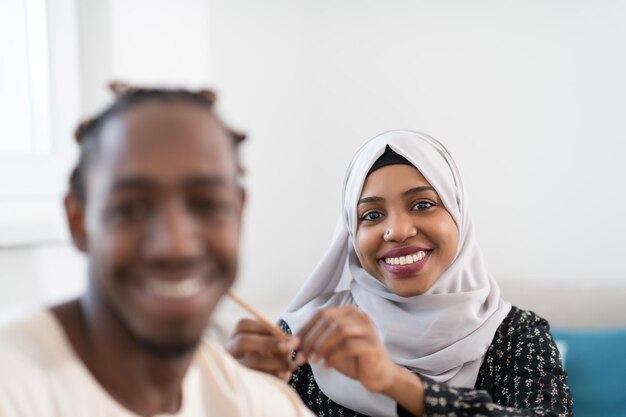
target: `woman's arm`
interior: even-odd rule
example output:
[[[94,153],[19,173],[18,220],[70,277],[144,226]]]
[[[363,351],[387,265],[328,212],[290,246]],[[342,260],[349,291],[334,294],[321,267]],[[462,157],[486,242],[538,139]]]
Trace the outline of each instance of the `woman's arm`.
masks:
[[[478,415],[499,417],[520,416],[572,416],[572,401],[559,353],[550,334],[547,322],[533,314],[516,310],[499,328],[487,353],[479,374],[476,388],[456,388],[410,373],[423,385],[423,390],[416,386],[411,390],[402,392],[411,396],[408,401],[423,402],[424,410],[420,414],[419,409],[412,413],[399,404],[408,404],[407,400],[398,402],[398,416],[441,415],[471,416]],[[346,416],[360,416],[360,414],[334,403],[319,390],[307,363],[296,370],[291,380],[291,384],[310,408],[319,414],[333,412]],[[415,380],[408,379],[398,386],[411,387]],[[289,334],[291,329],[282,321],[280,326]],[[398,381],[405,379],[398,377]]]
[[[427,378],[422,378],[425,395],[424,415],[432,415],[453,413],[458,416],[473,416],[477,414],[496,417],[521,416],[555,416],[564,417],[573,415],[571,394],[567,385],[565,372],[561,364],[560,356],[550,332],[547,322],[534,314],[515,309],[513,316],[504,321],[498,330],[488,351],[478,377],[477,389],[457,388],[435,382]],[[412,416],[413,414],[399,406],[398,411],[399,416]]]
[[[301,342],[296,358],[297,363],[312,362],[328,368],[332,368],[357,381],[367,390],[385,395],[401,405],[415,415],[421,415],[424,403],[424,391],[420,377],[393,362],[384,345],[379,338],[374,325],[368,315],[360,311],[354,306],[336,307],[318,311],[298,332]]]
[[[393,399],[398,405],[398,410],[402,410],[413,416],[422,416],[424,412],[425,394],[425,389],[423,381],[421,377],[403,368],[398,367],[398,373],[394,384],[388,389],[382,392],[384,394]]]

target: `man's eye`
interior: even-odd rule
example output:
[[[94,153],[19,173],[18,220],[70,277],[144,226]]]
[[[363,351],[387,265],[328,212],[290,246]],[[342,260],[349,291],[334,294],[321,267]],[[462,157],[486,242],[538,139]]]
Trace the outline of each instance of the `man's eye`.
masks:
[[[428,201],[418,201],[412,206],[412,210],[417,211],[425,210],[435,206],[436,205],[432,202]]]
[[[218,201],[211,199],[193,199],[189,201],[189,208],[195,213],[202,215],[216,215],[227,214],[231,211],[230,208],[231,208],[229,204],[223,201]]]
[[[383,214],[379,212],[375,211],[370,211],[365,213],[361,216],[361,220],[364,221],[375,221],[380,220],[383,216]]]
[[[131,221],[142,220],[149,216],[152,208],[149,202],[145,201],[130,201],[113,205],[108,211],[108,219],[115,221]]]

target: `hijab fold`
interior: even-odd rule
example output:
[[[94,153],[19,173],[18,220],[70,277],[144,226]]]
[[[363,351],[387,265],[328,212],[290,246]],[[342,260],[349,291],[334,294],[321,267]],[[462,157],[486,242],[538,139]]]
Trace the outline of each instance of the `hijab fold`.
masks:
[[[370,316],[376,327],[381,340],[393,361],[413,372],[453,386],[473,387],[483,358],[497,329],[512,307],[501,299],[499,287],[487,270],[480,250],[477,244],[468,211],[462,180],[455,163],[444,146],[436,140],[424,134],[406,130],[398,130],[384,133],[371,139],[359,149],[349,165],[344,181],[342,194],[343,210],[329,248],[281,317],[296,334],[319,309],[355,305]],[[404,298],[393,293],[361,267],[355,251],[354,240],[357,222],[357,203],[370,168],[384,152],[387,146],[412,163],[435,189],[459,229],[459,242],[457,252],[451,264],[425,294]],[[336,403],[370,416],[396,416],[396,404],[386,396],[368,391],[358,382],[334,370],[311,364],[316,381],[321,390]]]

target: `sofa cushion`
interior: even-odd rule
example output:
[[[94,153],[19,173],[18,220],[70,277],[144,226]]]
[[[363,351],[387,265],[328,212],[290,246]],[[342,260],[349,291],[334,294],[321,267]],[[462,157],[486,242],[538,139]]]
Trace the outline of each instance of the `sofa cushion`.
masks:
[[[568,376],[568,382],[572,392],[574,404],[574,415],[582,417],[626,417],[626,329],[598,330],[575,330],[553,329],[552,333],[560,348],[565,347],[564,363]]]

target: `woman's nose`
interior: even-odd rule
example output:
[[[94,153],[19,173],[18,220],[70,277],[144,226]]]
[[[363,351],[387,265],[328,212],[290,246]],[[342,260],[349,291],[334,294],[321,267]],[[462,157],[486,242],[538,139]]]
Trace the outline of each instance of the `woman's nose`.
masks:
[[[384,240],[387,241],[403,242],[412,237],[417,236],[417,227],[411,220],[410,216],[402,215],[389,216],[384,235]]]

